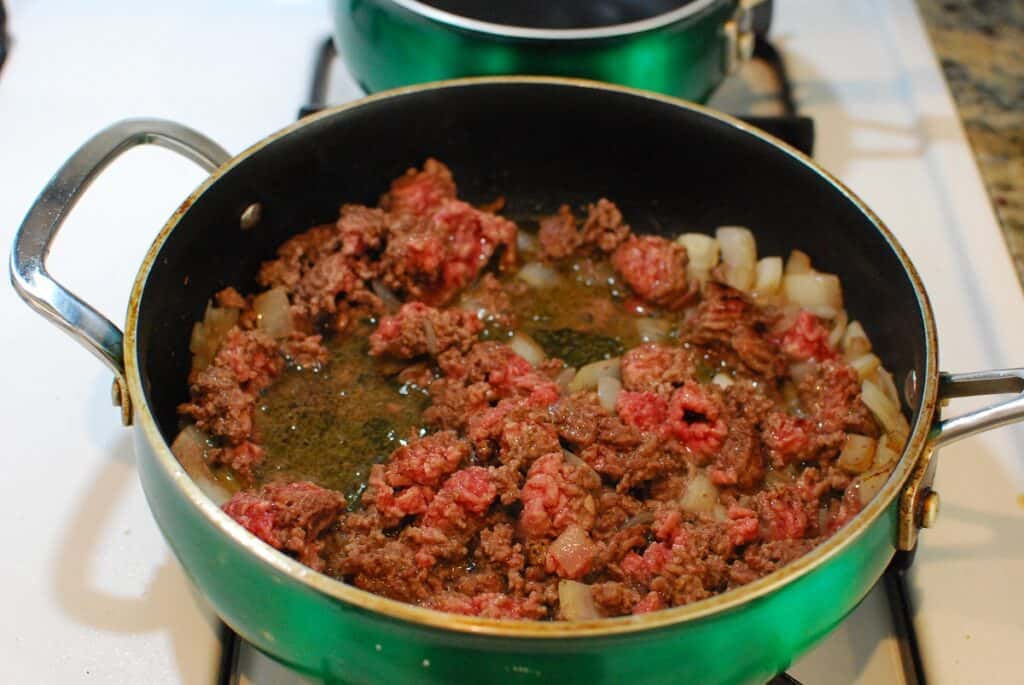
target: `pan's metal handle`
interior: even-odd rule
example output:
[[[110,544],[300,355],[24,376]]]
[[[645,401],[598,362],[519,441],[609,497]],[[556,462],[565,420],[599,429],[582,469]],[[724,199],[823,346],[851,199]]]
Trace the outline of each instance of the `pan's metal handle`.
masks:
[[[131,410],[124,372],[123,332],[111,321],[57,282],[47,271],[45,263],[53,241],[62,224],[85,190],[110,163],[125,151],[142,144],[155,144],[182,154],[211,172],[230,159],[230,155],[215,142],[184,126],[168,121],[153,119],[123,120],[98,133],[77,150],[49,181],[28,212],[16,235],[10,262],[11,281],[18,294],[35,310],[68,333],[109,367],[115,374],[115,403],[121,405],[123,422],[127,425],[131,423]]]
[[[1014,394],[1014,397],[959,416],[934,422],[927,443],[901,496],[898,548],[910,552],[915,547],[919,528],[931,526],[937,516],[939,504],[938,494],[931,489],[935,471],[935,449],[989,429],[1024,420],[1024,367],[956,374],[942,373],[939,380],[939,400],[943,402],[954,398],[985,395]]]
[[[934,449],[989,429],[1024,420],[1024,368],[1015,368],[955,374],[944,373],[940,375],[939,396],[941,400],[971,396],[1005,394],[1017,394],[1014,398],[959,416],[936,422],[928,439]]]

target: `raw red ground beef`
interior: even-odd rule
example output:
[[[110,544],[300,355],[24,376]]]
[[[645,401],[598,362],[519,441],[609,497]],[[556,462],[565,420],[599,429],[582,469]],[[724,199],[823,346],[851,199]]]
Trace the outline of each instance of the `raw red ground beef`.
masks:
[[[482,208],[461,201],[449,168],[434,159],[396,179],[376,207],[345,204],[336,223],[319,225],[286,241],[257,274],[260,285],[285,291],[289,332],[267,335],[253,298],[228,287],[215,296],[230,325],[223,330],[210,318],[216,348],[193,371],[190,400],[179,410],[209,437],[208,462],[231,468],[246,487],[223,506],[226,512],[264,542],[319,570],[370,592],[452,613],[506,619],[565,619],[558,583],[570,580],[585,583],[600,616],[640,614],[703,599],[771,573],[833,533],[861,509],[855,479],[835,461],[849,433],[877,437],[879,429],[860,397],[861,380],[831,344],[825,322],[810,312],[789,312],[713,280],[701,283],[688,273],[686,248],[662,237],[633,235],[617,206],[605,199],[574,212],[568,205],[541,219],[533,256],[584,295],[573,301],[589,345],[627,317],[645,316],[662,326],[656,342],[619,339],[574,366],[621,353],[614,404],[593,383],[572,392],[561,356],[548,348],[541,362],[526,348],[506,345],[513,330],[531,334],[553,315],[543,292],[512,276],[520,267],[515,223],[498,215],[500,201]],[[267,482],[260,462],[268,458],[254,419],[267,392],[290,366],[346,374],[323,340],[344,340],[355,327],[369,331],[366,350],[376,369],[404,392],[426,396],[421,424],[390,446],[365,474],[365,489],[348,497],[310,482]],[[382,419],[398,411],[384,403]]]

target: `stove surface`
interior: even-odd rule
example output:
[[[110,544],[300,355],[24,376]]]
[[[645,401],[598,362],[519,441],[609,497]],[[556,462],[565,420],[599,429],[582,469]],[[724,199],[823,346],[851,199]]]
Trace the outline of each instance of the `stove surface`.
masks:
[[[109,375],[94,359],[24,306],[9,288],[0,288],[0,344],[8,359],[8,392],[0,401],[7,422],[5,540],[18,557],[0,567],[0,597],[11,619],[0,625],[0,673],[7,682],[216,683],[221,652],[219,624],[192,589],[151,519],[136,477],[129,438],[109,404]],[[911,1],[853,3],[789,0],[777,5],[773,36],[790,67],[801,112],[813,116],[817,126],[816,157],[867,201],[898,236],[922,274],[937,311],[943,369],[958,371],[1024,364],[1024,352],[1011,342],[1024,338],[1024,302],[953,106]],[[0,244],[9,245],[26,209],[53,172],[88,136],[119,118],[160,115],[193,126],[235,152],[290,122],[306,95],[311,52],[330,22],[323,3],[303,0],[185,0],[164,8],[117,0],[98,2],[7,0],[10,52],[0,76],[0,141],[4,171],[0,210]],[[936,485],[945,500],[938,527],[924,533],[910,586],[926,674],[931,683],[1000,682],[1020,660],[1016,652],[1024,639],[1024,592],[1008,590],[1024,580],[1024,512],[1016,501],[1024,486],[1024,431],[1010,427],[944,449]],[[59,279],[117,321],[122,316],[134,274],[153,236],[185,195],[203,179],[203,172],[165,151],[147,149],[130,152],[99,179],[69,219],[48,264]],[[884,591],[877,587],[854,614],[790,672],[806,684],[899,682],[902,666]],[[774,98],[756,66],[723,88],[712,104],[733,112],[774,113]],[[296,676],[243,648],[235,682],[297,682]],[[358,89],[336,68],[330,91],[334,102],[358,97]],[[949,407],[953,414],[973,405],[965,400]]]

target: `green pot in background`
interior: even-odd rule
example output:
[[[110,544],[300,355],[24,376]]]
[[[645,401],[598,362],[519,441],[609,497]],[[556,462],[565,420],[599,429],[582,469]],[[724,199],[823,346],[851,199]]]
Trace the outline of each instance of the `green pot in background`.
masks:
[[[626,23],[575,28],[534,27],[474,19],[415,0],[333,0],[336,47],[354,79],[368,92],[465,76],[520,75],[553,75],[592,79],[678,96],[693,101],[704,102],[729,72],[750,55],[753,44],[751,1],[733,0],[696,0],[665,4],[673,9]],[[508,7],[480,11],[509,15]],[[630,4],[620,0],[604,3],[610,6]]]

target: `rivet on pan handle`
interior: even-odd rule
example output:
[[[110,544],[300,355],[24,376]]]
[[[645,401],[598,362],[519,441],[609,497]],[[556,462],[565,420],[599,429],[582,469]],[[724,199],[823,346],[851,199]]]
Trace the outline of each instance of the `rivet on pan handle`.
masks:
[[[943,402],[953,398],[984,395],[1013,394],[1012,398],[960,416],[937,421],[932,427],[927,443],[901,496],[898,548],[905,551],[911,551],[916,544],[918,532],[928,515],[927,507],[929,496],[935,506],[938,500],[930,490],[936,466],[934,457],[935,449],[984,431],[1024,420],[1024,367],[955,374],[940,374],[939,401]]]
[[[154,119],[133,119],[117,123],[98,133],[77,150],[49,181],[28,212],[16,235],[10,262],[11,281],[19,295],[35,310],[69,334],[109,367],[115,373],[114,400],[121,407],[123,424],[131,425],[132,412],[124,372],[123,332],[111,321],[57,282],[47,271],[45,262],[59,229],[85,190],[112,161],[131,148],[145,144],[158,145],[182,154],[208,171],[213,171],[229,159],[230,155],[216,143],[195,131],[174,122]]]

